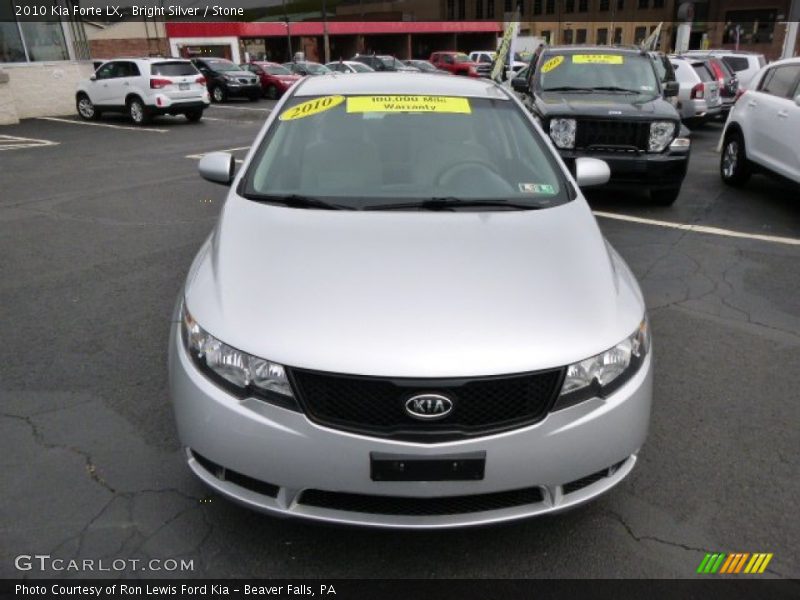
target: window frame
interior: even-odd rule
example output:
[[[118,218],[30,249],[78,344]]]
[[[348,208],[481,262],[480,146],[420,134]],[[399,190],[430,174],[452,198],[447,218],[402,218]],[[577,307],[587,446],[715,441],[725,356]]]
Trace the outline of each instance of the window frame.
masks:
[[[758,92],[769,95],[775,98],[792,101],[797,94],[798,86],[800,86],[800,64],[786,64],[782,65],[777,65],[768,69],[767,70],[759,83],[757,90]],[[787,89],[786,95],[779,95],[770,91],[767,87],[772,81],[777,73],[781,70],[795,70],[794,80]]]

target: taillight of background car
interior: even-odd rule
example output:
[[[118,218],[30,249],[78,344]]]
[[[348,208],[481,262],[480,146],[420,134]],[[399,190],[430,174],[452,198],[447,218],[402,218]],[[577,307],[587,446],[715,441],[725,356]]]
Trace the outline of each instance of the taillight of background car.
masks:
[[[150,80],[150,89],[161,89],[167,86],[172,84],[172,81],[168,79],[152,78]]]
[[[705,87],[704,83],[698,83],[692,88],[690,98],[693,99],[703,99],[705,94]]]

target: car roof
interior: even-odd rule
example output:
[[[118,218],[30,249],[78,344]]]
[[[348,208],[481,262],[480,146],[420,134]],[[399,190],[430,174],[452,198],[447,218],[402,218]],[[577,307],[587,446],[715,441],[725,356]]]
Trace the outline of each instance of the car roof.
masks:
[[[414,73],[388,73],[377,72],[352,75],[334,73],[306,79],[293,94],[297,96],[310,96],[344,94],[358,95],[363,94],[392,95],[422,95],[453,96],[500,99],[508,99],[506,92],[498,85],[488,80],[462,77],[442,77],[436,74]]]
[[[551,53],[555,52],[569,54],[589,51],[601,53],[619,53],[629,55],[643,55],[643,51],[637,47],[625,46],[618,46],[590,45],[551,46],[547,46],[545,49],[546,52]]]

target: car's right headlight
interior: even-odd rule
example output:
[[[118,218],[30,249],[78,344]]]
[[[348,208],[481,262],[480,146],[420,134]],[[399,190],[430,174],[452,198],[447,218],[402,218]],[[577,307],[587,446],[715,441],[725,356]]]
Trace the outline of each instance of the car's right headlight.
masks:
[[[593,397],[605,397],[617,390],[639,370],[650,348],[649,320],[645,317],[637,329],[618,344],[599,354],[568,366],[562,388],[554,410],[564,408]]]
[[[208,376],[240,396],[252,394],[283,406],[295,407],[294,395],[284,366],[243,352],[222,342],[204,330],[191,315],[184,305],[182,312],[182,337],[184,346],[196,365]]]
[[[567,149],[574,148],[575,144],[576,130],[576,120],[571,118],[553,118],[549,124],[549,131],[551,139],[558,148]]]

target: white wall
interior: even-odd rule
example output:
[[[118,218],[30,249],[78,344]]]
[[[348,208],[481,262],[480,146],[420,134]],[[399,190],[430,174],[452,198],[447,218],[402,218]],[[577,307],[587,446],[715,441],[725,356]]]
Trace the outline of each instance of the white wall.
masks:
[[[0,70],[8,76],[8,82],[2,83],[4,77],[0,76],[0,124],[16,123],[20,119],[43,116],[67,115],[75,113],[75,89],[79,80],[89,77],[94,70],[91,62],[60,62],[23,63],[1,64]]]

